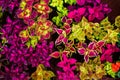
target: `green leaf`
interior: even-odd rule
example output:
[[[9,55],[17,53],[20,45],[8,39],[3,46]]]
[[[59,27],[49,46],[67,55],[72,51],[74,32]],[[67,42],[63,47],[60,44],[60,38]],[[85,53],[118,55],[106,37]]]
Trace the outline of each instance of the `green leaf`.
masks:
[[[65,3],[67,3],[71,5],[74,4],[76,4],[76,0],[65,0]]]

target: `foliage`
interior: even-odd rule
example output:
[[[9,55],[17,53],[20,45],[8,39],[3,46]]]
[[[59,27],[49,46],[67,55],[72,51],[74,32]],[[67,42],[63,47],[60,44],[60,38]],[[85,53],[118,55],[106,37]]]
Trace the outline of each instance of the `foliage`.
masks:
[[[51,71],[46,70],[44,66],[45,65],[39,64],[37,67],[36,71],[33,73],[32,72],[31,78],[34,80],[44,80],[42,79],[47,80],[51,80],[52,77],[55,77],[55,74]]]
[[[86,80],[87,79],[92,80],[92,79],[96,80],[101,79],[105,74],[106,76],[106,73],[104,69],[104,63],[103,65],[100,61],[100,57],[101,56],[97,57],[93,60],[91,60],[87,63],[83,62],[85,63],[80,63],[80,66],[78,66],[80,73],[79,77],[81,78],[79,79]]]

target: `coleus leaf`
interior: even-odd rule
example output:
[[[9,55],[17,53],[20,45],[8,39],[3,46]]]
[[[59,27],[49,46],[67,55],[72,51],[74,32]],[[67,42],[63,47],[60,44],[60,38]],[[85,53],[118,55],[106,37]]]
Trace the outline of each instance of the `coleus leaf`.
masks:
[[[86,10],[86,8],[84,7],[80,8],[78,8],[78,13],[79,11],[80,15],[84,15]]]
[[[61,44],[63,39],[64,39],[64,36],[62,35],[58,35],[60,36],[56,39],[55,44],[57,45]]]
[[[90,50],[89,55],[89,57],[93,57],[97,56],[96,52],[94,50]]]
[[[81,6],[83,6],[85,4],[86,0],[76,0],[77,4]]]
[[[80,55],[84,55],[85,53],[85,48],[80,48],[79,47],[78,52]]]
[[[88,46],[89,49],[94,49],[95,43],[94,42],[90,42]]]
[[[56,51],[52,53],[48,56],[50,56],[54,58],[58,58],[62,56],[63,55],[67,55],[71,52],[67,51],[59,52],[60,51]]]
[[[100,3],[102,1],[100,0],[96,0],[97,3]]]
[[[84,57],[85,62],[88,63],[89,59],[89,57],[90,56],[86,55]]]
[[[59,29],[55,28],[55,30],[58,34],[62,34],[63,30],[61,29]]]
[[[115,20],[115,25],[120,28],[120,15],[116,17]]]
[[[50,56],[54,58],[59,58],[60,56],[60,52],[56,51],[50,54]]]
[[[44,80],[42,79],[50,80],[50,78],[55,76],[53,72],[51,71],[47,71],[44,66],[43,64],[39,64],[36,71],[33,73],[32,73],[31,77],[33,78],[31,79],[39,80],[37,79]]]

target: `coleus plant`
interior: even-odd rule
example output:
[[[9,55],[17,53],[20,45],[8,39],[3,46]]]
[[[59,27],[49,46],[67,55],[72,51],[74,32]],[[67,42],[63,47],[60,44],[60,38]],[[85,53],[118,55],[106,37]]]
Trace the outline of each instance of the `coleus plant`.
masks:
[[[106,49],[104,46],[102,49],[102,53],[101,58],[100,58],[102,62],[106,61],[110,62],[114,61],[112,59],[112,54],[114,54],[114,52],[120,52],[120,49],[115,45],[110,44],[106,44]]]
[[[24,68],[23,70],[23,67],[18,66],[15,64],[10,65],[11,63],[8,61],[8,64],[3,66],[3,69],[1,69],[0,74],[1,76],[0,76],[0,79],[5,80],[7,79],[8,80],[8,79],[11,79],[11,80],[19,80],[20,79],[28,80],[29,79],[29,76],[28,75],[29,75],[29,73],[27,73],[25,70],[28,70]],[[3,70],[4,69],[4,70]]]
[[[48,71],[44,66],[43,64],[39,64],[37,67],[36,71],[33,73],[32,72],[31,78],[34,80],[51,80],[52,77],[55,77],[55,75],[52,71]]]
[[[67,57],[64,53],[62,56],[62,61],[61,61],[56,65],[61,68],[62,68],[63,71],[59,71],[59,69],[57,72],[58,76],[58,80],[62,80],[60,79],[65,80],[67,79],[68,80],[74,79],[77,80],[78,79],[75,75],[73,71],[76,69],[75,62],[76,64],[76,59],[72,58],[67,58]]]
[[[41,38],[45,39],[49,39],[50,38],[50,34],[52,31],[52,27],[53,25],[51,21],[47,20],[45,16],[43,15],[41,17],[40,15],[37,19],[37,22],[33,24],[34,25],[27,27],[29,28],[20,32],[19,36],[22,38],[23,42],[28,42],[25,44],[29,47],[31,44],[34,48],[40,39],[41,41]]]
[[[80,26],[78,25],[73,24],[72,29],[71,33],[72,32],[71,34],[70,34],[68,39],[74,41],[74,39],[78,39],[79,41],[84,42],[85,40],[85,36],[84,32]],[[81,37],[80,38],[80,36],[81,36]]]
[[[3,13],[4,11],[8,11],[9,13],[13,13],[14,11],[13,10],[18,7],[19,7],[19,0],[2,0],[0,1],[0,5],[2,8]]]
[[[102,47],[103,47],[105,42],[104,41],[100,41],[98,42],[90,42],[88,45],[88,47],[86,43],[82,43],[85,44],[80,46],[79,45],[78,52],[80,55],[84,55],[84,59],[87,64],[89,60],[89,58],[98,56],[98,54],[102,52],[101,49],[102,51]]]
[[[79,71],[80,71],[79,77],[81,78],[79,79],[85,80],[89,79],[90,80],[95,79],[93,80],[98,80],[102,78],[102,77],[106,75],[106,73],[104,67],[104,63],[103,65],[100,61],[100,56],[96,57],[95,59],[91,60],[87,63],[86,62],[82,63],[78,63],[81,64],[77,66],[78,70]]]
[[[76,51],[74,47],[73,48],[74,42],[72,41],[71,40],[68,44],[68,41],[65,45],[65,47],[63,51],[62,52],[59,48],[60,51],[55,51],[50,54],[50,56],[53,58],[57,58],[55,59],[59,58],[62,59],[62,55],[71,56],[73,55],[71,54],[76,52]]]
[[[57,16],[55,16],[52,19],[53,22],[55,22],[57,26],[62,26],[61,20],[63,16],[66,16],[68,12],[67,8],[63,6],[64,2],[63,0],[51,0],[50,4],[49,5],[53,7],[56,7],[57,8],[57,11],[56,12],[57,12]],[[72,0],[71,1],[72,1]],[[74,1],[74,0],[73,0]],[[70,2],[70,1],[69,2]]]
[[[23,18],[24,20],[25,18],[29,18],[30,20],[32,13],[34,10],[32,10],[35,9],[37,11],[37,13],[39,13],[39,14],[47,14],[51,12],[51,8],[48,6],[49,0],[47,1],[44,0],[42,1],[43,0],[37,1],[37,4],[36,1],[25,1],[25,0],[22,0],[20,4],[20,8],[19,8],[18,12],[17,12],[18,14],[17,14],[19,18]],[[38,14],[36,14],[34,13],[34,15],[36,15],[37,16]],[[36,3],[35,5],[34,3]],[[34,4],[34,5],[33,4]]]
[[[70,12],[69,12],[67,16],[70,18],[74,19],[76,22],[79,22],[84,15],[86,10],[87,9],[83,7],[81,8],[76,9],[78,10],[74,10]]]
[[[114,25],[112,24],[111,23],[108,19],[110,18],[107,17],[101,21],[100,24],[101,28],[105,31],[109,30],[107,29],[113,30],[114,29]]]
[[[52,53],[51,52],[50,56],[57,59],[57,58],[61,58],[62,60],[62,55],[64,55],[69,56],[67,55],[71,53],[69,51],[65,51],[59,52],[60,51],[56,51]]]
[[[101,2],[101,0],[76,0],[76,1],[78,5],[82,6],[88,3],[95,3],[93,4],[97,3],[100,4]]]
[[[56,7],[57,9],[57,13],[58,15],[52,18],[52,21],[56,23],[57,26],[62,26],[62,22],[61,21],[62,17],[66,16],[68,12],[67,8],[62,5],[65,3],[72,5],[76,3],[76,0],[51,0],[50,4],[49,5],[53,7]]]
[[[82,47],[78,49],[78,53],[81,55],[84,55],[84,59],[87,64],[89,60],[89,57],[96,57],[97,55],[97,54],[94,50],[94,42],[90,42],[92,43],[89,43],[88,47],[86,43],[84,47],[83,45]]]
[[[112,30],[108,29],[107,32],[106,36],[103,37],[103,41],[104,40],[108,43],[112,43],[114,46],[118,40],[118,36],[117,38],[118,32],[116,30]]]
[[[43,39],[42,41],[37,44],[35,48],[33,48],[30,46],[29,48],[24,44],[19,36],[19,34],[22,30],[26,29],[26,27],[22,21],[18,19],[13,19],[13,20],[9,17],[7,17],[6,21],[6,25],[5,23],[4,25],[1,29],[2,35],[1,34],[2,41],[4,38],[5,42],[5,43],[9,44],[4,46],[3,47],[1,52],[0,50],[0,54],[4,54],[7,59],[11,62],[20,66],[25,66],[32,65],[32,67],[34,67],[38,65],[40,63],[45,65],[46,66],[51,66],[49,65],[49,61],[51,58],[49,55],[49,53],[52,53],[54,43],[52,42],[49,43]],[[7,39],[7,43],[6,41]]]
[[[117,26],[120,30],[120,15],[116,17],[115,20],[115,26]]]
[[[77,4],[81,6],[78,7],[74,7],[76,8],[72,9],[72,12],[70,8],[72,8],[72,7],[69,8],[68,17],[73,19],[77,22],[79,22],[84,15],[89,21],[98,21],[102,20],[105,16],[107,14],[111,12],[111,9],[107,7],[109,6],[106,4],[99,3],[102,1],[98,0],[100,1],[96,0],[77,0]],[[93,6],[89,5],[91,4],[95,5]]]
[[[48,18],[48,13],[52,12],[51,11],[51,9],[48,5],[49,1],[40,1],[39,4],[37,0],[37,3],[33,5],[33,3],[36,3],[33,1],[23,1],[25,0],[21,1],[20,8],[21,9],[17,12],[19,13],[18,16],[19,18],[23,18],[25,23],[28,25],[28,28],[22,31],[21,31],[19,36],[22,38],[23,42],[26,42],[26,44],[29,48],[31,44],[34,48],[40,39],[41,41],[41,37],[45,39],[49,39],[50,37],[50,32],[52,32],[52,27],[53,25],[51,21],[47,20]],[[36,18],[37,16],[37,20]],[[33,10],[34,9],[36,10]]]
[[[71,31],[70,24],[72,23],[72,19],[67,19],[67,17],[63,17],[62,20],[63,24],[64,23],[62,27],[63,27],[63,29],[55,28],[55,30],[59,36],[56,40],[55,43],[57,45],[59,45],[63,42],[65,44],[68,42],[67,35],[69,35]]]
[[[81,21],[79,23],[75,24],[72,25],[72,31],[70,35],[69,36],[69,40],[72,40],[77,39],[81,42],[83,42],[87,39],[84,37],[86,37],[90,40],[92,41],[97,40],[103,40],[101,39],[96,38],[100,36],[99,35],[101,32],[101,28],[99,24],[99,23],[88,22],[88,21],[84,16]],[[80,36],[82,37],[79,37]]]

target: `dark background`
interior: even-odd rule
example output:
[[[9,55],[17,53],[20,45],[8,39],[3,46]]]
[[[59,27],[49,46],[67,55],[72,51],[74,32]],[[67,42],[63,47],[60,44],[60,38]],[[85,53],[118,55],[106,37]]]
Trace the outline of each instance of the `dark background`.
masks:
[[[109,7],[113,10],[112,11],[111,13],[109,13],[108,17],[109,15],[109,20],[113,23],[115,19],[116,16],[120,15],[120,0],[101,0],[103,1],[101,2],[108,3]]]

